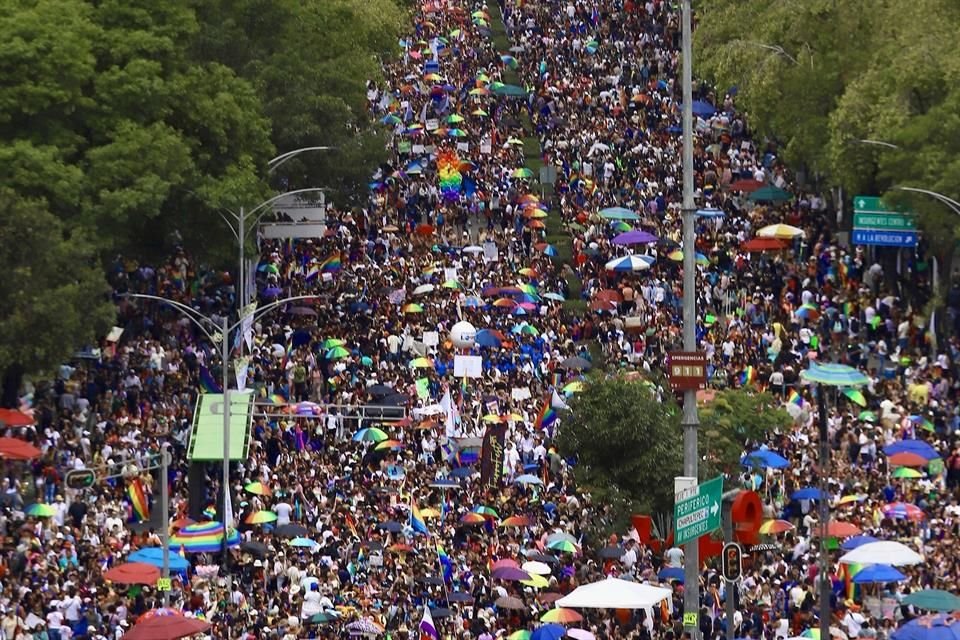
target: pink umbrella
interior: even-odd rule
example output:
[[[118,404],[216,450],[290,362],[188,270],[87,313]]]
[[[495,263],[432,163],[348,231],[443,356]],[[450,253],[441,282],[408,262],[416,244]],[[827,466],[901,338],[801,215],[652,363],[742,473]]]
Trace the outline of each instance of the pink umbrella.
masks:
[[[510,581],[524,581],[531,580],[531,576],[529,573],[518,568],[504,566],[503,567],[495,568],[491,573],[491,577],[501,580]]]

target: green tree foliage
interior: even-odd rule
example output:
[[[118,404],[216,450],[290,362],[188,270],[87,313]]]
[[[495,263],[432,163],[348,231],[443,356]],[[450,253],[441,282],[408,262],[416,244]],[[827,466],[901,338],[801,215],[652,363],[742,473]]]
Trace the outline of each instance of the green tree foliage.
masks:
[[[7,188],[0,191],[0,250],[0,264],[9,265],[0,283],[0,340],[0,371],[15,375],[27,371],[45,371],[60,363],[65,347],[69,349],[92,343],[109,328],[114,312],[107,285],[92,242],[81,229],[70,228],[48,210],[42,200],[24,200]]]
[[[795,166],[808,168],[827,178],[829,184],[843,187],[850,193],[886,194],[886,198],[921,212],[921,222],[935,243],[953,244],[953,235],[942,231],[957,226],[934,199],[894,192],[894,186],[911,186],[937,191],[955,199],[960,197],[960,122],[957,108],[960,103],[960,55],[953,44],[960,21],[960,5],[950,0],[851,0],[839,3],[832,0],[745,0],[740,2],[701,0],[695,42],[696,73],[721,88],[739,86],[739,102],[759,132],[783,143],[783,158]],[[900,148],[866,144],[862,140],[880,140]]]
[[[397,40],[404,15],[395,0],[329,0],[306,2],[295,0],[214,0],[197,8],[204,27],[193,45],[198,56],[221,62],[252,83],[257,89],[272,125],[272,139],[277,149],[283,151],[310,146],[334,146],[336,150],[299,156],[283,164],[276,172],[276,183],[289,188],[330,187],[336,196],[356,191],[365,184],[372,167],[385,156],[383,136],[372,126],[367,110],[366,81],[380,77],[381,60],[398,52]]]
[[[710,402],[700,405],[699,416],[701,425],[699,439],[702,466],[701,477],[708,477],[723,473],[734,473],[738,471],[741,457],[748,444],[763,442],[771,432],[788,426],[791,422],[790,416],[783,408],[781,402],[768,393],[745,388],[719,391]]]
[[[672,511],[673,497],[673,478],[682,472],[682,438],[679,426],[679,409],[668,393],[661,401],[650,386],[641,382],[612,379],[591,379],[583,392],[571,399],[571,415],[561,424],[558,444],[563,455],[576,456],[578,481],[600,492],[617,493],[633,508],[641,511],[663,513]]]
[[[215,0],[199,3],[189,0],[9,0],[0,16],[0,184],[12,191],[4,197],[43,213],[60,225],[49,228],[49,236],[83,240],[76,249],[82,253],[92,246],[100,260],[120,254],[147,258],[163,253],[169,240],[176,236],[212,264],[234,255],[232,236],[215,211],[255,204],[271,194],[266,163],[277,151],[327,144],[339,148],[335,159],[316,154],[284,164],[273,186],[350,188],[361,185],[383,153],[383,139],[371,128],[366,110],[366,80],[377,77],[382,57],[397,51],[396,40],[404,16],[394,0]],[[71,352],[98,316],[89,313],[90,324],[82,329],[68,325],[37,339],[37,354],[18,351],[3,361],[17,363],[28,373],[46,365]],[[59,282],[35,277],[33,294],[51,305],[69,298],[59,295]],[[27,263],[2,262],[7,274]],[[50,311],[39,305],[33,313]]]

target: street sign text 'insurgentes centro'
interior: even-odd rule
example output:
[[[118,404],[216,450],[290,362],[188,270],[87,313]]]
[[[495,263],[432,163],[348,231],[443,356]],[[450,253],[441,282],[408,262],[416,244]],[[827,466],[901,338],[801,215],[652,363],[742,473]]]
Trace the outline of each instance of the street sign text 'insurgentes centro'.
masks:
[[[886,206],[879,197],[859,195],[853,198],[854,212],[852,240],[853,244],[902,247],[914,247],[917,243],[918,233],[916,229],[915,217],[912,213],[894,210]]]
[[[681,545],[719,528],[721,524],[721,503],[723,484],[722,476],[710,480],[677,493],[675,499],[674,522],[675,535],[674,544]]]

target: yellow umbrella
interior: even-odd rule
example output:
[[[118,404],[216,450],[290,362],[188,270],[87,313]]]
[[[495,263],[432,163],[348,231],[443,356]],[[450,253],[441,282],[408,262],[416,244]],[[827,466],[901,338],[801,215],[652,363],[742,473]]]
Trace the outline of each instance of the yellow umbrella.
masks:
[[[786,224],[778,223],[761,228],[757,233],[757,237],[768,238],[784,239],[789,240],[804,234],[802,229]]]
[[[538,589],[547,587],[549,583],[543,576],[534,574],[532,574],[530,580],[524,580],[520,581],[521,584],[532,587]]]

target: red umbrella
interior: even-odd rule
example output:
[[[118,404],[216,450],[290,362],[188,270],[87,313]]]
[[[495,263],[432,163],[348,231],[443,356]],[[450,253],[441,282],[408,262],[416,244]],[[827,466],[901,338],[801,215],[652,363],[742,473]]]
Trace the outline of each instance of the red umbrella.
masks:
[[[419,224],[414,231],[418,235],[432,235],[436,229],[432,225],[426,224]]]
[[[139,622],[123,636],[127,640],[176,640],[207,631],[211,627],[210,623],[194,618],[187,618],[181,615],[156,615]]]
[[[748,252],[759,252],[771,250],[781,250],[786,248],[787,244],[781,240],[774,238],[768,238],[756,237],[742,244],[741,249]]]
[[[728,188],[731,191],[738,191],[751,193],[765,186],[763,182],[752,179],[740,179],[730,184]]]
[[[20,460],[30,460],[38,457],[42,454],[41,450],[27,442],[16,438],[6,437],[0,437],[0,457],[9,459]]]
[[[154,585],[160,577],[161,574],[160,569],[151,564],[139,562],[129,562],[114,567],[103,573],[103,579],[120,584],[131,584]]]
[[[497,569],[503,567],[508,567],[518,569],[520,569],[520,565],[514,559],[504,558],[506,559],[501,559],[495,562],[492,569]]]
[[[612,289],[603,289],[595,295],[594,299],[598,300],[602,300],[619,303],[623,300],[622,295],[619,291]]]
[[[888,457],[888,462],[893,466],[919,467],[923,467],[927,465],[929,461],[921,455],[911,452],[899,452]]]
[[[12,409],[0,408],[0,421],[10,427],[27,426],[34,424],[35,420],[30,416],[20,411]]]

